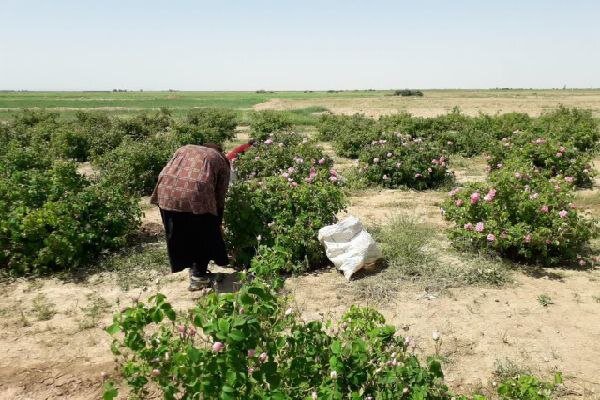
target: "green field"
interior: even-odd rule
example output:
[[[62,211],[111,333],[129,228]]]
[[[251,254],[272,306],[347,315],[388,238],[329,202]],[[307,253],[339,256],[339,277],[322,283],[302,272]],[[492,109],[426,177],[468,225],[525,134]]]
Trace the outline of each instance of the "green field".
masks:
[[[28,92],[0,91],[0,119],[8,119],[17,111],[24,108],[42,108],[59,112],[66,118],[72,117],[76,110],[97,110],[116,115],[128,115],[139,111],[157,109],[163,107],[169,108],[177,118],[191,108],[214,107],[230,108],[238,111],[243,123],[248,111],[258,104],[273,101],[263,108],[294,110],[299,123],[306,123],[306,115],[326,110],[338,113],[364,113],[371,116],[406,111],[418,116],[431,116],[447,113],[456,106],[469,115],[484,113],[524,112],[534,115],[553,109],[561,105],[590,109],[596,117],[600,116],[600,89],[543,90],[533,89],[512,89],[454,90],[424,90],[424,97],[405,97],[391,96],[392,91],[359,90],[337,91],[313,91],[247,92],[239,91],[217,92],[181,91],[113,92],[109,91],[57,92]]]
[[[241,92],[78,92],[8,92],[0,92],[0,113],[6,115],[23,108],[43,108],[67,112],[79,109],[93,109],[111,111],[118,114],[141,110],[155,109],[166,106],[174,111],[185,110],[196,107],[220,107],[241,110],[251,109],[255,105],[276,98],[291,100],[296,100],[352,98],[377,97],[385,95],[390,92],[362,91],[347,91],[334,93],[322,92],[275,92],[271,93]]]

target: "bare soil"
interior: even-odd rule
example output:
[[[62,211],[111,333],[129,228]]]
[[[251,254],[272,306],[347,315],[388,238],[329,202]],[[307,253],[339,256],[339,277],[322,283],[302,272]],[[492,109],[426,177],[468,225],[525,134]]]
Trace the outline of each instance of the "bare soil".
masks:
[[[416,340],[418,353],[424,357],[434,352],[434,344],[431,336],[434,329],[442,334],[442,351],[449,385],[460,392],[468,393],[478,389],[491,392],[497,363],[509,360],[521,367],[547,378],[555,371],[563,371],[568,391],[565,398],[600,399],[600,270],[577,270],[547,269],[537,273],[514,271],[514,283],[501,288],[468,286],[432,292],[415,283],[405,282],[394,300],[383,304],[359,303],[352,287],[360,281],[347,282],[338,271],[327,270],[288,279],[285,287],[293,296],[295,304],[305,319],[340,316],[351,304],[376,306],[389,322]],[[152,275],[141,289],[120,290],[115,273],[94,273],[82,281],[53,279],[19,280],[0,284],[0,399],[98,399],[102,392],[102,372],[116,378],[110,347],[111,338],[102,329],[110,323],[112,314],[138,298],[143,300],[158,291],[164,293],[177,310],[185,310],[194,304],[195,296],[187,292],[187,273]],[[365,190],[353,196],[348,211],[368,224],[384,223],[395,215],[405,214],[442,230],[446,226],[441,217],[438,205],[446,193],[434,191]],[[578,204],[596,216],[600,215],[598,186],[578,194]],[[478,180],[482,175],[483,161],[477,158],[470,165],[457,169],[458,181]],[[158,212],[145,200],[144,229],[159,235],[162,229]],[[235,275],[229,275],[219,290],[231,290],[235,285]],[[537,298],[541,295],[547,295],[552,303],[544,307]]]

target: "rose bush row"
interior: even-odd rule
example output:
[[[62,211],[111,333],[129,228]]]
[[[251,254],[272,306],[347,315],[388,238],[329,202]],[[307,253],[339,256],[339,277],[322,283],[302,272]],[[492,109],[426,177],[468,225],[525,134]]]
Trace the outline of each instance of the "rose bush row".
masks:
[[[237,124],[237,118],[234,112],[226,109],[208,108],[206,109],[191,109],[181,121],[176,121],[168,109],[164,109],[154,112],[140,112],[129,116],[119,117],[100,112],[77,111],[74,119],[63,118],[57,113],[40,110],[24,110],[16,115],[11,121],[0,129],[0,145],[16,140],[25,145],[30,145],[34,142],[42,143],[59,157],[84,161],[95,159],[117,147],[125,140],[140,142],[166,132],[171,132],[181,144],[193,143],[198,144],[209,142],[221,143],[234,137]]]
[[[573,181],[561,177],[549,178],[538,170],[531,168],[516,170],[502,168],[491,173],[486,183],[476,183],[452,190],[449,197],[442,206],[445,217],[455,225],[450,230],[450,237],[456,245],[462,248],[486,249],[492,250],[512,259],[547,265],[553,265],[566,262],[577,263],[583,267],[591,262],[584,257],[588,252],[589,240],[597,236],[596,222],[582,215],[573,204]]]
[[[13,142],[0,156],[0,213],[3,217],[0,221],[0,269],[12,275],[46,272],[83,267],[104,251],[117,248],[125,244],[126,238],[138,228],[141,215],[137,199],[127,195],[119,188],[106,181],[91,181],[78,174],[75,163],[62,161],[53,161],[47,152],[35,147],[22,147]]]
[[[357,159],[364,148],[374,140],[398,133],[415,138],[426,138],[436,142],[448,152],[469,157],[487,152],[496,148],[498,141],[503,138],[509,139],[522,136],[537,138],[554,139],[566,146],[572,146],[582,152],[595,149],[600,136],[597,122],[589,110],[560,108],[543,114],[537,118],[533,118],[523,113],[510,113],[498,115],[481,115],[473,117],[463,115],[457,107],[449,114],[426,118],[413,116],[407,113],[402,113],[386,116],[375,119],[358,114],[351,116],[324,114],[319,121],[318,129],[321,140],[332,141],[338,155]]]
[[[245,284],[236,294],[211,294],[201,297],[194,309],[178,315],[162,294],[151,297],[147,305],[139,302],[114,316],[113,323],[106,329],[113,337],[112,350],[119,363],[118,370],[132,394],[143,398],[151,392],[161,393],[165,399],[184,399],[205,398],[218,399],[398,399],[467,400],[466,396],[455,396],[444,383],[441,362],[437,356],[430,357],[423,363],[414,355],[415,339],[398,335],[395,328],[386,324],[382,315],[372,309],[353,307],[337,322],[303,321],[279,294],[267,285],[256,281]],[[548,400],[555,386],[525,375],[501,384],[498,389],[501,399]],[[114,399],[119,393],[113,381],[108,380],[105,385],[104,399]],[[485,396],[475,395],[472,400],[484,400]],[[440,336],[434,334],[434,339],[439,346]]]

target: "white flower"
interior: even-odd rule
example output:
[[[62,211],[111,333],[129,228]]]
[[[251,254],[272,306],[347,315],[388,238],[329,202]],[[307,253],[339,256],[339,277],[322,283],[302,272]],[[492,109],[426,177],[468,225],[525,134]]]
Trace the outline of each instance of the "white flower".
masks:
[[[334,369],[334,371],[331,371],[330,375],[331,379],[336,380],[337,378],[337,373]]]
[[[433,331],[432,336],[433,340],[435,341],[439,341],[440,339],[440,333],[436,330],[437,331]]]

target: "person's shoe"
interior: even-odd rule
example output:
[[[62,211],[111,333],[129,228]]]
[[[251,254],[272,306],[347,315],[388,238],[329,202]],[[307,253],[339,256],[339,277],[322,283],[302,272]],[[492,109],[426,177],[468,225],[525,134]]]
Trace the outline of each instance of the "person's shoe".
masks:
[[[190,277],[190,281],[188,289],[190,291],[197,291],[205,289],[213,287],[212,286],[212,280],[208,277],[198,277],[191,275]]]

